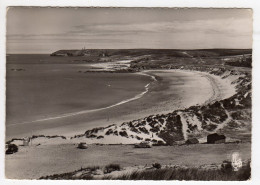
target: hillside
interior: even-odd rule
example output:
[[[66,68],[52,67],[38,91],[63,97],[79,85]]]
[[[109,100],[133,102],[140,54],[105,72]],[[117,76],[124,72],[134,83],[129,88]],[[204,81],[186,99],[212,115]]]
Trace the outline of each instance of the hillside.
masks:
[[[116,55],[123,56],[129,56],[133,57],[146,55],[150,55],[154,57],[156,56],[159,57],[163,56],[176,57],[214,57],[229,56],[245,54],[251,54],[253,50],[249,49],[209,49],[191,50],[187,50],[165,49],[87,49],[77,50],[73,49],[75,50],[59,50],[55,52],[52,53],[51,56],[91,56],[89,55],[96,56],[112,56]]]

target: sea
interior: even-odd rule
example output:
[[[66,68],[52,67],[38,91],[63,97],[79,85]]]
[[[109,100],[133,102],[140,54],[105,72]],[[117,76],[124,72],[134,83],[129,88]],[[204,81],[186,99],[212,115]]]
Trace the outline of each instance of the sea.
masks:
[[[23,55],[8,55],[6,67],[6,125],[14,127],[16,125],[29,123],[41,120],[55,119],[61,117],[104,109],[125,103],[139,97],[147,90],[147,86],[153,79],[149,76],[131,73],[88,72],[93,68],[94,62],[79,63],[77,57],[52,57],[48,55],[32,55],[27,54]]]

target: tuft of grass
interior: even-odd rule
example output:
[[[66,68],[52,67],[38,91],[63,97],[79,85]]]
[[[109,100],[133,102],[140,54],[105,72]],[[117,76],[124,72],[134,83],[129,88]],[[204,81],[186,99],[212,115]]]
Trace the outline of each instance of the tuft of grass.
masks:
[[[251,171],[250,160],[247,164],[237,171],[233,171],[228,167],[223,167],[220,169],[213,169],[191,168],[174,168],[152,169],[146,170],[140,171],[140,170],[129,173],[122,174],[121,176],[114,177],[111,175],[105,176],[101,179],[106,180],[186,180],[209,181],[245,181],[251,179]],[[95,180],[96,178],[92,173],[101,167],[97,166],[90,166],[92,167],[82,168],[73,172],[58,174],[42,177],[40,179],[64,180],[75,180],[79,179],[88,180]],[[104,173],[110,173],[114,171],[120,170],[121,168],[119,164],[110,164],[104,167]],[[85,172],[78,176],[74,176],[79,172]]]
[[[91,171],[95,171],[101,168],[98,166],[91,166],[86,168]]]
[[[64,173],[60,174],[56,174],[47,176],[40,177],[40,179],[44,179],[59,180],[76,180],[80,179],[87,180],[92,180],[93,178],[92,172],[96,171],[97,170],[101,168],[98,166],[88,166],[90,167],[82,168],[82,167],[78,170],[76,170],[72,172]],[[81,175],[77,177],[73,176],[79,172],[83,172],[86,171],[86,173],[84,173]]]
[[[157,169],[160,169],[161,168],[161,164],[159,163],[156,163],[152,164],[153,167]]]

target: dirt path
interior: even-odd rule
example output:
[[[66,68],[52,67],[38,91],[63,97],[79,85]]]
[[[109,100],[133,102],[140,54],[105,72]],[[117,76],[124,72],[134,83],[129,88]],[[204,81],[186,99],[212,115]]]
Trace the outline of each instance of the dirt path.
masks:
[[[240,144],[204,144],[175,146],[161,146],[149,148],[148,149],[142,148],[137,149],[130,145],[90,145],[88,149],[84,150],[77,149],[75,145],[71,144],[61,145],[51,145],[27,147],[20,147],[20,151],[12,155],[6,155],[6,177],[13,179],[33,179],[52,174],[69,172],[80,169],[81,167],[98,166],[102,167],[111,163],[116,163],[123,167],[139,165],[150,165],[155,162],[162,164],[184,165],[191,166],[197,166],[205,164],[220,163],[226,159],[231,159],[232,152],[239,152],[243,160],[250,159],[250,153],[251,143],[242,143]]]

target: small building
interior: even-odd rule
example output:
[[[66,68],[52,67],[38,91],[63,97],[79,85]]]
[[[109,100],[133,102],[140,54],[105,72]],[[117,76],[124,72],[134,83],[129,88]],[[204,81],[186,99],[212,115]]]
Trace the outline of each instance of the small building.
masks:
[[[29,146],[30,138],[26,137],[25,137],[23,141],[23,146]]]
[[[211,134],[207,136],[207,143],[210,144],[214,144],[225,143],[226,137],[224,135],[220,135],[216,133],[212,134]]]
[[[185,141],[187,142],[184,143],[189,144],[198,144],[199,142],[200,141],[196,138],[191,138]]]

